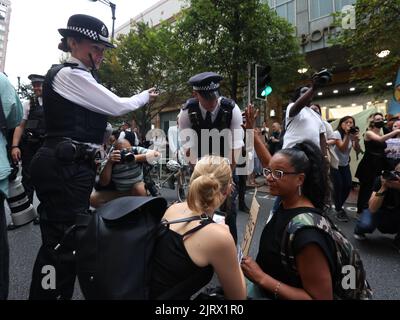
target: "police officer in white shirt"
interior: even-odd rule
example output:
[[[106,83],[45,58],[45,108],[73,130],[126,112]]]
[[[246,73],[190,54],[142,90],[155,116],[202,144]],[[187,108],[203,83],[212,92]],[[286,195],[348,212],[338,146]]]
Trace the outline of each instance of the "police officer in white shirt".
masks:
[[[59,65],[53,65],[46,75],[43,87],[43,99],[46,124],[46,138],[42,148],[38,152],[32,162],[31,170],[32,178],[40,203],[38,209],[43,242],[35,262],[30,292],[30,299],[70,299],[73,293],[76,273],[74,252],[75,248],[73,236],[66,237],[61,246],[57,246],[61,241],[65,232],[75,221],[77,214],[84,214],[89,208],[89,200],[95,178],[94,160],[97,148],[103,141],[108,116],[119,116],[137,109],[152,101],[157,95],[153,88],[131,97],[122,98],[117,96],[97,82],[97,70],[102,62],[105,49],[115,47],[108,40],[109,33],[104,23],[94,17],[79,14],[69,17],[67,28],[58,30],[63,37],[58,48],[72,55],[67,62]],[[56,284],[54,289],[41,286],[44,275],[41,268],[47,265],[54,266],[56,274]]]
[[[187,100],[179,115],[179,133],[183,147],[192,165],[201,157],[210,154],[215,154],[229,159],[233,170],[235,169],[235,159],[239,158],[244,142],[244,132],[242,128],[242,112],[234,101],[222,96],[219,91],[220,83],[223,77],[213,72],[204,72],[194,76],[189,79],[189,83],[193,89],[193,94],[194,98]],[[237,194],[236,189],[231,198],[226,206],[227,215],[226,220],[235,241],[237,240],[235,198]],[[217,130],[221,135],[219,139],[212,139],[212,130]],[[224,136],[223,131],[229,131],[231,136]]]

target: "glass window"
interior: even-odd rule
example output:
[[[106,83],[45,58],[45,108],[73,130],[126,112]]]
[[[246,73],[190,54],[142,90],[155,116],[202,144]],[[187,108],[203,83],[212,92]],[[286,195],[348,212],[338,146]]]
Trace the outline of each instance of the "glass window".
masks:
[[[355,4],[356,0],[335,0],[335,10],[337,11],[341,11],[343,7],[347,5],[351,5]]]
[[[333,2],[330,0],[310,0],[310,16],[311,20],[317,19],[317,18],[329,15],[334,12],[333,11]]]
[[[272,9],[275,9],[276,13],[281,17],[287,20],[287,21],[293,25],[295,25],[295,1],[293,0],[270,0],[270,5]]]

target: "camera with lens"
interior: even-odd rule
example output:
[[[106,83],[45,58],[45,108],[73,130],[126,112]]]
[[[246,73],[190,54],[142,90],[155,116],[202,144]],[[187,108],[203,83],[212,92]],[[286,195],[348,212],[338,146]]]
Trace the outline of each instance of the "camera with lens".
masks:
[[[134,163],[135,161],[135,153],[130,149],[122,149],[120,152],[120,154],[121,158],[120,163]]]
[[[359,132],[359,127],[355,126],[356,127],[351,127],[349,130],[349,134],[355,134]]]
[[[317,86],[321,86],[331,82],[332,78],[332,73],[327,69],[322,69],[322,70],[318,72],[313,74],[312,79]]]
[[[382,178],[389,181],[397,181],[400,177],[400,173],[396,171],[394,171],[384,170],[382,173]]]

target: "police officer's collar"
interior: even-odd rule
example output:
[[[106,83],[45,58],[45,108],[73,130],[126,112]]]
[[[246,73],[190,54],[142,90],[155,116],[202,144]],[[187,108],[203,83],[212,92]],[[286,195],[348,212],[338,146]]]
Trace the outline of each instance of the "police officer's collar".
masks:
[[[72,56],[67,59],[67,63],[71,63],[78,64],[78,67],[84,69],[89,72],[90,72],[90,69],[78,59],[74,57],[73,58]]]
[[[223,97],[218,98],[216,106],[213,111],[210,111],[212,115],[216,115],[214,114],[218,113],[220,107],[220,103],[222,98]],[[208,110],[206,110],[201,104],[199,100],[199,107],[202,114],[204,118]]]

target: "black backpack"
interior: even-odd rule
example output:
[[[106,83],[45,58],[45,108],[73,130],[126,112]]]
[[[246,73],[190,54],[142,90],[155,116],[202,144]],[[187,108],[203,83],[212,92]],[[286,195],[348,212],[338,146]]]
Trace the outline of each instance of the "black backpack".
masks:
[[[168,222],[161,219],[167,209],[167,202],[164,198],[142,197],[122,197],[109,202],[91,214],[78,215],[75,227],[77,240],[76,256],[77,262],[77,275],[84,298],[91,300],[133,299],[144,300],[149,298],[152,258],[155,246],[160,236],[167,230],[169,225],[173,223],[186,222],[197,220],[204,220],[203,216],[198,216],[176,220]],[[171,299],[195,279],[191,278],[180,283],[156,299]]]

